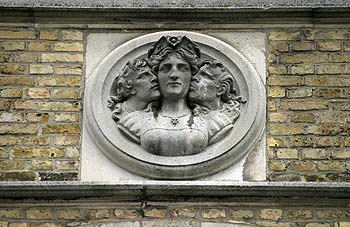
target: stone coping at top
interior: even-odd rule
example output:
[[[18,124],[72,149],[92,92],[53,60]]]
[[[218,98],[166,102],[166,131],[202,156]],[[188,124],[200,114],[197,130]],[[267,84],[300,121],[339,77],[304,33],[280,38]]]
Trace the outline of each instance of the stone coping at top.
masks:
[[[128,1],[122,0],[0,0],[0,8],[19,9],[50,9],[57,10],[61,9],[70,10],[88,9],[95,10],[142,9],[151,10],[166,9],[185,10],[187,9],[192,10],[196,9],[227,10],[249,11],[250,10],[266,11],[271,10],[285,11],[292,10],[310,10],[319,9],[328,10],[346,8],[350,8],[350,1],[346,0],[247,0],[243,1],[239,0],[161,0],[132,0]]]
[[[50,181],[46,182],[0,182],[0,198],[4,199],[9,198],[48,198],[53,199],[68,198],[111,197],[122,200],[137,201],[144,199],[153,199],[162,198],[162,200],[170,200],[183,197],[190,197],[203,199],[207,198],[232,197],[257,197],[261,198],[266,197],[284,197],[291,198],[295,197],[304,198],[350,198],[350,183],[340,182],[310,182],[306,183],[302,182],[220,182],[198,181],[152,181],[118,182],[91,182],[69,181]]]

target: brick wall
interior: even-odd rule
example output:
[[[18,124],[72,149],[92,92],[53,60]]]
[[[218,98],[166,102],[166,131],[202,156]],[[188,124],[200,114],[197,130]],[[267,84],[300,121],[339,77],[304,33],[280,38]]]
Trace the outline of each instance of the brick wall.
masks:
[[[50,180],[74,180],[78,179],[80,136],[81,102],[83,79],[83,63],[84,59],[83,32],[75,30],[56,30],[10,29],[0,28],[0,35],[0,149],[0,180],[39,180],[43,181]]]
[[[350,177],[348,170],[350,154],[349,124],[350,120],[350,30],[314,29],[287,29],[267,30],[268,46],[267,60],[268,64],[268,121],[267,125],[268,137],[268,153],[269,181],[348,181]],[[83,30],[57,29],[22,29],[0,28],[0,35],[0,180],[77,180],[79,171],[80,137],[83,78],[84,50]]]
[[[268,33],[270,53],[267,57],[269,62],[268,91],[268,155],[269,179],[273,181],[349,181],[350,153],[350,73],[350,30],[304,30],[300,29],[292,31],[272,31]]]

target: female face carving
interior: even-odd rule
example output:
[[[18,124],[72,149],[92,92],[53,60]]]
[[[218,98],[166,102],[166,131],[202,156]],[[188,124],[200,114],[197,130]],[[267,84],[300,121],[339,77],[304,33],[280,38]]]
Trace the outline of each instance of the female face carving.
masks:
[[[175,53],[172,53],[164,60],[160,63],[158,73],[158,79],[159,83],[160,91],[165,99],[178,99],[185,98],[189,89],[191,78],[191,69],[189,63],[184,60],[181,56]]]

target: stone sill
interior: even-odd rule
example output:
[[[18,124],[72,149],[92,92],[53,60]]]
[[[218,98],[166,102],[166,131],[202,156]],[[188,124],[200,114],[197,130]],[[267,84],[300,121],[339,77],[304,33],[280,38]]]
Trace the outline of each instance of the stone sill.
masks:
[[[302,10],[328,10],[345,9],[350,7],[350,2],[346,0],[316,0],[312,1],[288,0],[262,0],[258,1],[254,0],[248,0],[244,1],[236,0],[190,0],[186,1],[172,0],[164,0],[160,1],[156,0],[133,0],[129,1],[119,0],[0,0],[0,8],[16,9],[61,10],[80,10],[84,9],[95,10],[158,10],[162,9],[177,10],[181,11],[186,10],[219,10],[242,11],[279,11]]]
[[[219,182],[195,181],[154,181],[132,182],[95,182],[63,181],[61,182],[4,182],[0,183],[0,199],[7,199],[12,198],[21,199],[34,198],[63,199],[67,198],[71,199],[76,198],[113,198],[114,200],[129,201],[160,200],[164,201],[171,200],[178,200],[182,198],[198,198],[202,200],[222,197],[229,198],[239,198],[246,197],[257,198],[296,198],[315,199],[319,198],[326,199],[350,198],[350,183],[334,183],[336,182],[322,183],[284,182]]]

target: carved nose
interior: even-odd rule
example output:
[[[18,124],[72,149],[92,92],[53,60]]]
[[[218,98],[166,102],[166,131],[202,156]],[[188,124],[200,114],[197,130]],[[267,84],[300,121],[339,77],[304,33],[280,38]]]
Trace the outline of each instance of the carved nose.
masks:
[[[177,73],[175,72],[174,72],[170,75],[170,79],[175,80],[177,80],[179,78]]]

